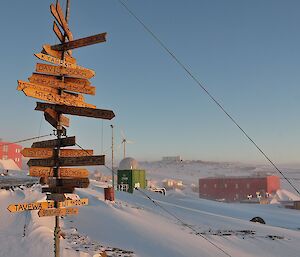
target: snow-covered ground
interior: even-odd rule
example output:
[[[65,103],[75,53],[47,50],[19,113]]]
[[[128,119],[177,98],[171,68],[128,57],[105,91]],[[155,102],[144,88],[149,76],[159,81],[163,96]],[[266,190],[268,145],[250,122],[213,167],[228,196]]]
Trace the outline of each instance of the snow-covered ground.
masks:
[[[132,194],[121,192],[116,192],[116,202],[104,202],[103,188],[106,184],[92,180],[89,189],[77,189],[76,193],[82,198],[89,198],[89,206],[80,207],[78,216],[69,216],[62,218],[62,230],[65,235],[61,242],[62,257],[92,256],[99,257],[99,253],[105,250],[108,256],[129,257],[151,257],[155,256],[168,257],[231,256],[236,257],[247,256],[276,256],[299,257],[300,247],[300,211],[282,208],[279,204],[263,205],[253,204],[223,203],[201,199],[190,190],[177,190],[170,192],[165,196],[149,191],[136,191]],[[0,256],[7,257],[23,256],[21,257],[53,256],[53,237],[54,217],[39,218],[36,211],[11,214],[5,208],[12,203],[30,202],[45,199],[45,195],[41,193],[41,187],[36,185],[31,188],[17,189],[13,191],[0,190]],[[163,179],[170,178],[182,179],[186,185],[194,183],[201,175],[214,174],[226,175],[248,172],[256,172],[258,168],[244,167],[242,171],[232,164],[212,164],[202,163],[198,165],[185,163],[177,164],[149,163],[141,163],[147,170],[148,178],[160,184]],[[248,221],[255,216],[261,217],[266,221],[265,225]],[[155,202],[149,200],[143,192],[152,198]],[[280,192],[285,195],[288,191]],[[295,172],[293,176],[299,174]]]

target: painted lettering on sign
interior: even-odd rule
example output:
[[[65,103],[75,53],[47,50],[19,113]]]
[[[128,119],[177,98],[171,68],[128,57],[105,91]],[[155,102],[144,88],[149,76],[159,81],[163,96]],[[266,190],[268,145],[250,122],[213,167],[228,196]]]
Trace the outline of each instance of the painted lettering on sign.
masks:
[[[38,216],[40,217],[53,216],[60,216],[73,215],[77,215],[79,212],[80,211],[76,208],[55,208],[51,209],[42,209],[38,212]]]
[[[65,106],[66,105],[53,104],[37,102],[37,106],[36,106],[35,110],[42,111],[43,111],[48,108],[51,108],[61,113],[73,115],[89,117],[95,118],[106,119],[110,120],[115,117],[114,112],[110,110],[94,109],[85,107]]]
[[[83,199],[67,200],[66,200],[63,202],[59,202],[59,207],[64,207],[79,206],[83,206],[88,205],[88,198],[83,198]]]
[[[18,212],[29,211],[45,209],[50,208],[54,208],[54,202],[50,201],[46,201],[48,202],[40,202],[26,203],[12,204],[7,207],[7,209],[11,212]]]
[[[32,76],[28,78],[30,82],[43,85],[47,85],[47,86],[59,89],[65,89],[71,91],[82,93],[86,94],[95,95],[95,87],[93,86],[89,86],[90,83],[86,79],[82,79],[70,78],[66,77],[63,82],[58,78],[54,76],[34,73],[33,74]]]
[[[85,178],[89,176],[89,174],[88,170],[79,168],[59,168],[58,175],[60,177],[68,177]],[[34,166],[29,168],[29,174],[30,176],[39,177],[52,177],[54,176],[54,172],[53,168],[49,167],[38,166]]]

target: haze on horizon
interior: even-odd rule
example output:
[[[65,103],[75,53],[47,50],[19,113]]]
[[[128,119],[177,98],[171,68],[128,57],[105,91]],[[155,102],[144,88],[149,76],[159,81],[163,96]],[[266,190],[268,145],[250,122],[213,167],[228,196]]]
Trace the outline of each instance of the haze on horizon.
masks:
[[[98,108],[114,110],[116,117],[112,122],[72,117],[69,135],[75,135],[80,145],[87,148],[94,148],[96,153],[106,151],[108,163],[110,158],[111,123],[115,125],[115,146],[119,146],[122,140],[120,130],[124,131],[126,138],[135,142],[127,145],[127,155],[140,160],[159,160],[162,156],[181,155],[183,159],[238,162],[268,164],[262,156],[186,74],[158,45],[132,17],[115,1],[100,1],[92,0],[87,3],[75,1],[71,4],[70,24],[75,38],[108,31],[108,39],[106,43],[74,51],[81,65],[96,70],[96,77],[92,80],[97,89],[96,97],[87,97],[88,102],[96,104]],[[292,0],[240,1],[236,0],[222,1],[154,1],[142,3],[136,0],[127,2],[134,11],[161,39],[223,105],[275,163],[299,164],[300,126],[300,86],[299,66],[300,62],[299,1]],[[52,18],[47,10],[52,1],[19,1],[17,7],[8,1],[1,4],[4,11],[0,18],[2,23],[1,34],[5,36],[0,49],[2,60],[0,64],[2,84],[0,98],[1,127],[0,136],[4,141],[15,141],[52,132],[52,128],[43,120],[42,113],[34,111],[36,100],[25,96],[16,90],[17,80],[29,77],[37,60],[32,54],[41,51],[41,45],[58,43],[52,31]],[[117,159],[122,159],[122,146],[117,153]]]

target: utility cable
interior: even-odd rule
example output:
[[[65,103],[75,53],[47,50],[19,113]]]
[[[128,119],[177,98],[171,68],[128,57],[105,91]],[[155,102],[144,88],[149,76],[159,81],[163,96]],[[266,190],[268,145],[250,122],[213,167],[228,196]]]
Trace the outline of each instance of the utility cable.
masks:
[[[222,252],[227,256],[232,257],[232,256],[223,249],[217,245],[209,239],[199,232],[193,227],[190,225],[186,223],[176,215],[171,212],[153,199],[148,195],[144,192],[138,188],[135,188],[136,190],[142,194],[151,201],[153,202],[153,204],[160,208],[165,212],[174,218],[178,221],[184,226],[187,227],[194,232],[195,232],[195,234],[201,237],[207,241],[216,248]]]
[[[248,134],[239,124],[233,117],[221,104],[196,77],[192,72],[187,66],[183,64],[175,54],[175,53],[171,51],[149,27],[125,4],[123,0],[117,0],[135,20],[143,26],[143,27],[154,39],[174,60],[188,75],[192,79],[208,96],[219,108],[223,112],[238,128],[244,135],[255,147],[265,158],[275,169],[289,184],[300,196],[300,192],[289,180],[277,166],[268,156],[262,149]]]
[[[47,137],[55,135],[52,133],[50,134],[48,134],[40,136],[33,137],[21,140],[16,141],[14,142],[4,143],[0,142],[0,145],[7,145],[20,143],[33,140],[36,139]]]

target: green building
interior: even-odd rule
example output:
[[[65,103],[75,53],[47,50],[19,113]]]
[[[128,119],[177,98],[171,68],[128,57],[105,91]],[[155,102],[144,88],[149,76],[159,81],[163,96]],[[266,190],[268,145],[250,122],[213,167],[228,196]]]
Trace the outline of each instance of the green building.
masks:
[[[138,188],[145,189],[146,187],[146,175],[145,170],[138,169],[138,162],[134,159],[129,157],[124,159],[120,162],[117,177],[117,187],[119,191],[125,191],[131,193],[133,193],[134,188]]]

